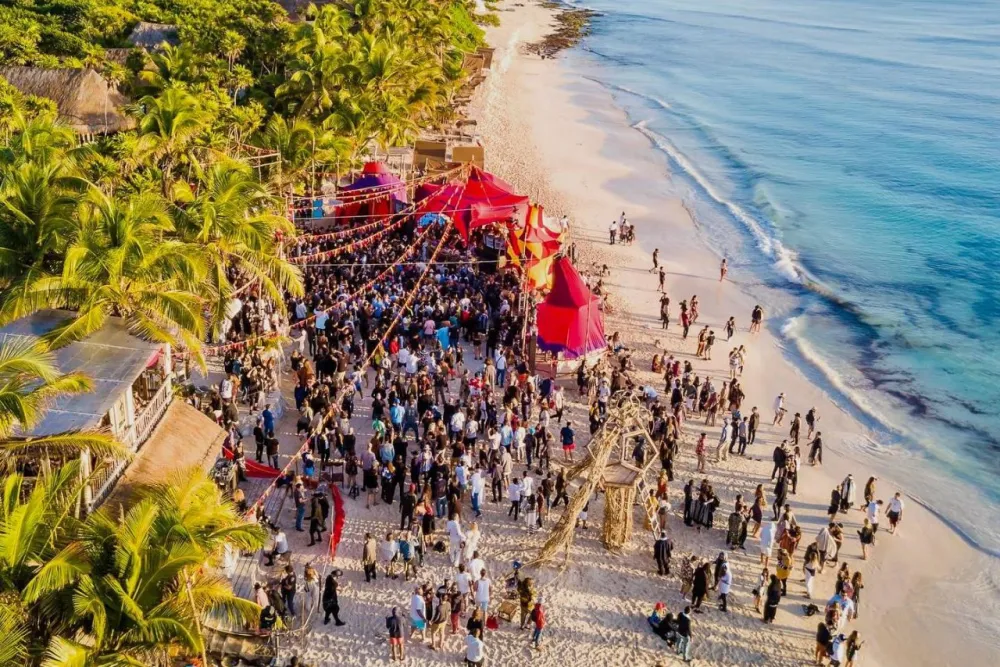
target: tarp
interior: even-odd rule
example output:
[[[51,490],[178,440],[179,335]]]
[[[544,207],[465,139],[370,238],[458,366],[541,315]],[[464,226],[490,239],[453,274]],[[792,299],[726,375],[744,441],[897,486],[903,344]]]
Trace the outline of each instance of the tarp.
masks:
[[[376,162],[368,162],[363,168],[362,175],[351,184],[340,189],[338,196],[342,203],[337,210],[337,216],[350,217],[361,215],[372,216],[390,215],[396,211],[396,203],[406,203],[408,199],[406,185],[400,178],[390,172],[384,164]]]
[[[528,208],[528,197],[516,194],[512,186],[485,171],[472,167],[466,182],[453,182],[441,185],[427,184],[419,187],[417,197],[420,202],[415,213],[418,217],[428,213],[439,213],[450,217],[466,242],[472,230],[493,223],[505,223],[514,218],[516,224],[523,225]]]
[[[592,294],[567,257],[557,257],[552,266],[552,289],[546,299],[537,306],[538,347],[544,351],[560,354],[566,359],[577,358],[606,347],[600,298]]]

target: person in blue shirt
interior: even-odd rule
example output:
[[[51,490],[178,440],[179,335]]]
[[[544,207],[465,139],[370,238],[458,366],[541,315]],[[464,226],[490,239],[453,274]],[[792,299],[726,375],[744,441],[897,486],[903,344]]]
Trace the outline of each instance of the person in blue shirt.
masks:
[[[398,401],[395,401],[390,409],[390,416],[391,422],[395,430],[399,431],[402,429],[403,421],[405,414],[405,409],[400,405]]]
[[[566,422],[566,425],[561,429],[560,434],[562,446],[564,453],[564,457],[566,461],[571,462],[574,460],[573,455],[575,448],[575,433],[571,426],[571,422]]]
[[[263,417],[264,429],[266,433],[274,433],[275,423],[275,419],[271,409],[271,405],[267,404],[261,416]]]

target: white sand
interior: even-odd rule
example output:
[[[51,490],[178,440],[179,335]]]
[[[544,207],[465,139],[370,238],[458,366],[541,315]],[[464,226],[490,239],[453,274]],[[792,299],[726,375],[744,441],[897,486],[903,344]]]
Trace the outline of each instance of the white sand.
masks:
[[[668,336],[658,329],[656,281],[648,272],[651,248],[659,246],[668,270],[667,286],[676,321],[678,301],[699,294],[702,321],[720,333],[726,317],[735,315],[740,328],[732,344],[746,344],[751,354],[741,382],[748,394],[744,407],[759,406],[764,416],[757,443],[747,451],[755,457],[710,466],[708,477],[723,500],[715,525],[723,526],[737,492],[751,498],[754,487],[770,475],[770,451],[788,432],[769,427],[774,396],[785,391],[791,413],[817,406],[824,435],[826,466],[801,470],[798,495],[790,501],[805,532],[798,558],[824,521],[830,490],[851,470],[861,487],[870,474],[880,475],[879,496],[888,501],[896,487],[884,470],[875,471],[843,458],[837,442],[863,433],[863,428],[786,360],[779,341],[767,331],[752,336],[745,332],[753,302],[739,284],[750,277],[734,273],[725,285],[717,282],[719,258],[710,252],[681,202],[662,196],[665,164],[640,133],[629,129],[608,95],[597,85],[573,73],[559,61],[524,56],[518,47],[545,34],[552,13],[535,5],[506,2],[501,27],[490,30],[490,41],[498,47],[494,70],[479,94],[480,126],[487,142],[487,167],[557,214],[569,213],[582,262],[609,263],[615,312],[606,322],[607,332],[622,331],[641,369],[648,370],[655,339],[681,359],[692,359],[697,373],[727,378],[724,334],[716,345],[715,362],[694,359],[696,331],[683,343],[675,323]],[[997,605],[992,564],[916,503],[910,501],[900,536],[881,535],[872,559],[862,564],[856,533],[862,513],[842,515],[846,538],[843,557],[866,576],[860,619],[849,625],[866,639],[860,665],[1000,665],[1000,655],[978,605]],[[581,532],[568,569],[536,572],[544,584],[550,624],[542,653],[528,650],[528,635],[507,624],[487,636],[488,662],[493,665],[653,665],[677,660],[648,629],[645,618],[656,601],[663,600],[673,612],[684,606],[676,577],[657,577],[651,555],[651,537],[636,514],[637,532],[628,550],[619,556],[606,552],[597,539],[603,501],[591,503],[591,531]],[[370,665],[388,662],[383,618],[394,604],[406,616],[412,587],[399,580],[365,584],[359,559],[365,531],[380,536],[398,525],[398,506],[365,509],[362,501],[348,500],[346,534],[335,566],[345,570],[340,604],[347,627],[323,626],[319,618],[299,649],[305,660],[318,664]],[[804,589],[799,561],[773,627],[762,625],[749,597],[758,571],[755,541],[748,540],[748,555],[730,553],[735,570],[732,612],[726,616],[707,603],[707,613],[695,617],[693,653],[695,664],[801,665],[810,661],[817,618],[803,618]],[[543,539],[506,519],[506,505],[486,505],[481,546],[493,576],[505,571],[514,557],[530,557]],[[723,548],[725,529],[697,532],[671,517],[671,533],[677,548],[675,564],[688,552],[712,559]],[[461,635],[448,639],[446,652],[432,652],[425,646],[407,645],[408,665],[458,664],[463,644]],[[606,225],[624,209],[637,225],[639,243],[631,247],[606,245]],[[675,508],[682,504],[681,486],[695,473],[690,446],[677,460],[670,499]],[[453,574],[441,555],[432,555],[419,579],[436,583]],[[831,569],[814,584],[820,606],[833,592],[833,574]],[[291,531],[297,561],[323,554],[322,548],[306,549],[300,535]],[[584,406],[570,409],[580,431],[586,431]]]

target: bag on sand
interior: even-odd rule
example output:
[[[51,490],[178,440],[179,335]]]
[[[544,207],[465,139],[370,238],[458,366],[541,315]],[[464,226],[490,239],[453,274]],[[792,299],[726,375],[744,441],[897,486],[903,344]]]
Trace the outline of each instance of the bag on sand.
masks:
[[[487,617],[486,625],[487,629],[492,630],[499,630],[499,620],[496,614],[494,614]]]

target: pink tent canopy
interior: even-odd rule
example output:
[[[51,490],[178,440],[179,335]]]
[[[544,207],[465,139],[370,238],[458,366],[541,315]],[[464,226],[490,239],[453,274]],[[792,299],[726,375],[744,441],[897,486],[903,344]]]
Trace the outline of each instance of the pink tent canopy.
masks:
[[[466,182],[440,185],[429,184],[421,186],[418,192],[419,205],[414,215],[419,216],[436,213],[450,217],[465,240],[473,229],[493,223],[506,222],[513,217],[522,226],[528,209],[528,197],[515,194],[511,186],[500,179],[473,166]]]
[[[553,277],[552,290],[542,303],[537,306],[538,348],[549,352],[562,354],[565,359],[577,358],[606,347],[600,298],[592,294],[567,257],[557,257],[552,268]]]
[[[338,208],[337,215],[345,217],[360,216],[387,216],[393,214],[397,202],[405,203],[407,199],[406,184],[389,170],[382,162],[369,162],[364,165],[362,175],[351,184],[340,189],[337,197],[344,203]]]

